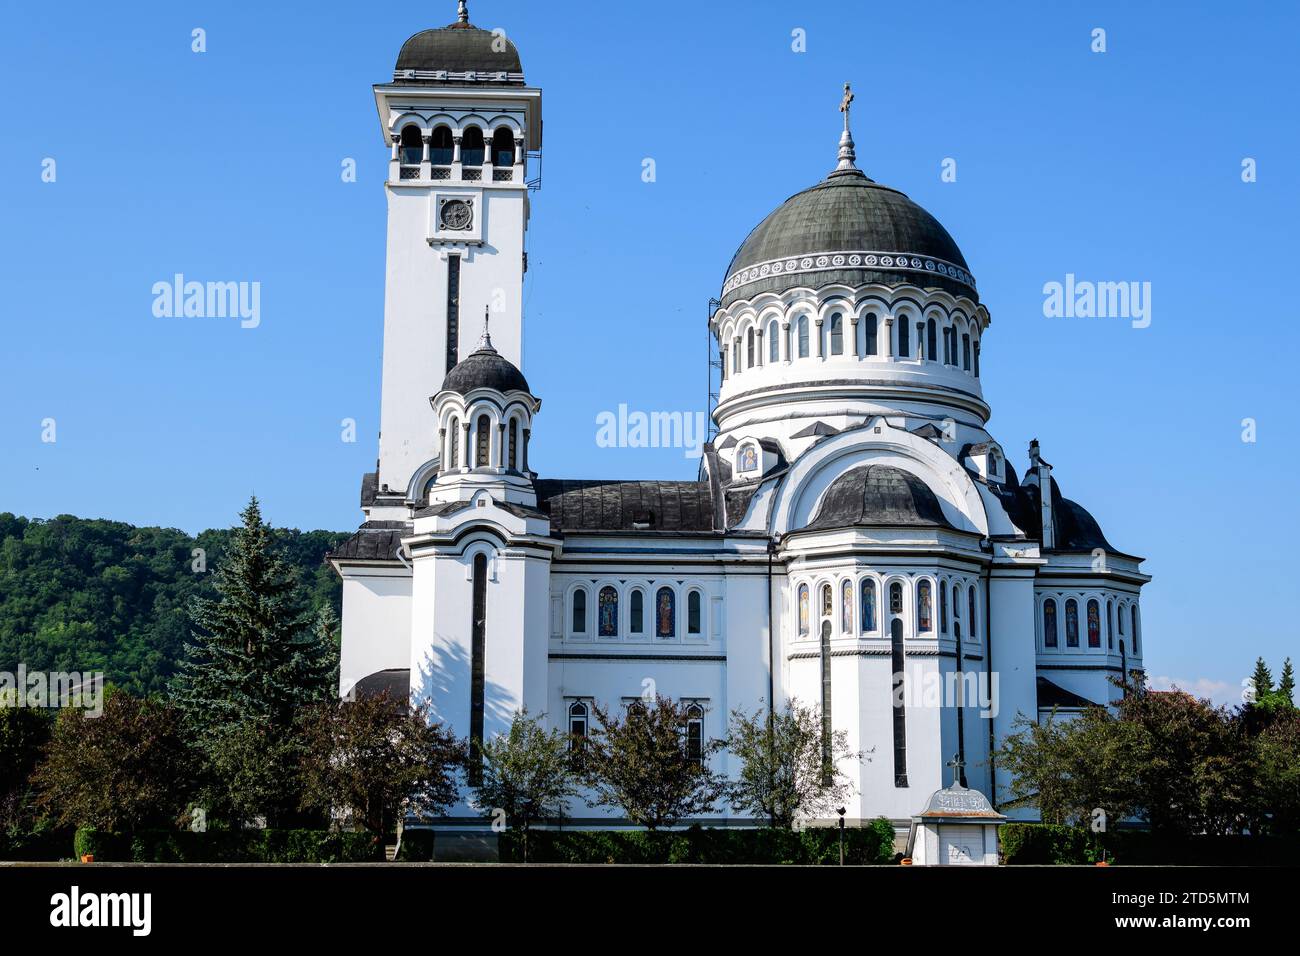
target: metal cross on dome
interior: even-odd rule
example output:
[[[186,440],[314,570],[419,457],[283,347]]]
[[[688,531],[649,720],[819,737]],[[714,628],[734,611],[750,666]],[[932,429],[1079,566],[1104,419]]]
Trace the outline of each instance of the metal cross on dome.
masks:
[[[960,753],[955,753],[952,759],[946,765],[952,767],[954,772],[954,785],[961,786],[961,779],[963,775],[962,771],[965,761],[961,759]]]
[[[844,115],[844,124],[846,132],[849,128],[849,116],[851,104],[854,98],[854,95],[851,90],[850,85],[847,81],[844,85],[844,94],[839,109]]]

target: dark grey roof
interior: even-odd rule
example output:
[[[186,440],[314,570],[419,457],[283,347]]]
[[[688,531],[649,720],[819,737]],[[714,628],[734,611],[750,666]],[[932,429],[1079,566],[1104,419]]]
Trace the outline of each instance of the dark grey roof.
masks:
[[[694,481],[537,480],[535,484],[540,508],[550,516],[552,528],[558,532],[597,531],[666,531],[715,532],[714,509],[709,482]]]
[[[361,506],[363,509],[372,506],[376,499],[378,492],[378,471],[363,474],[361,490]]]
[[[477,388],[489,388],[503,393],[514,390],[530,392],[528,383],[519,369],[490,347],[478,349],[462,360],[447,373],[441,387],[443,391],[454,391],[463,395]]]
[[[508,85],[522,85],[522,67],[517,47],[502,34],[499,38],[490,31],[459,22],[442,28],[425,30],[412,36],[403,44],[396,62],[395,73],[411,70],[423,73],[438,71],[456,73],[495,74],[502,73],[518,75],[518,79],[503,79],[496,81]],[[395,82],[412,82],[398,77]]]
[[[1054,478],[1052,484],[1052,517],[1054,528],[1054,546],[1052,550],[1066,552],[1091,552],[1097,549],[1113,552],[1118,551],[1108,541],[1095,518],[1078,503],[1063,497]],[[1025,523],[1020,525],[1028,534],[1041,540],[1042,532],[1041,511],[1037,484],[1024,484],[1018,490],[1027,503],[1019,512]]]
[[[408,701],[410,692],[410,669],[387,669],[373,673],[362,678],[354,684],[348,695],[349,700],[362,700],[376,697],[385,694],[396,704],[403,704]]]
[[[1036,681],[1037,687],[1037,706],[1041,709],[1048,709],[1054,707],[1077,709],[1097,705],[1092,701],[1061,687],[1044,677],[1038,676]]]
[[[941,260],[967,271],[965,258],[947,230],[929,213],[899,191],[876,183],[857,171],[833,175],[814,186],[791,197],[759,223],[740,246],[727,269],[726,278],[746,268],[780,259],[819,253],[849,252],[904,253]],[[864,262],[861,267],[848,267],[815,273],[818,285],[840,282],[855,285],[873,281],[896,285],[906,281],[926,287],[938,287],[958,295],[977,296],[969,286],[923,266],[913,269],[871,269]],[[735,299],[767,291],[780,291],[803,282],[783,271],[743,285],[722,297],[724,307]]]
[[[828,436],[838,434],[839,430],[819,420],[795,433],[790,438],[815,437]]]
[[[333,559],[396,561],[401,537],[412,534],[413,527],[410,523],[399,521],[369,521],[362,524],[356,533],[343,542],[327,556]]]
[[[811,529],[826,529],[859,526],[915,526],[951,528],[933,491],[918,477],[902,469],[885,465],[863,465],[851,469],[833,481],[820,501],[816,515],[807,527]]]

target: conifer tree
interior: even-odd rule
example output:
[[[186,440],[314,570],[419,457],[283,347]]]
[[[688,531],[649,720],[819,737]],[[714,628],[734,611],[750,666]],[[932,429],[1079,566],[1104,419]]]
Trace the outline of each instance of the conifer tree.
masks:
[[[1273,692],[1273,685],[1271,672],[1262,657],[1258,657],[1251,679],[1255,693],[1255,699],[1258,703]]]
[[[211,755],[216,742],[235,727],[251,720],[272,731],[290,732],[298,709],[330,697],[329,675],[334,665],[330,652],[313,629],[289,565],[272,549],[272,536],[254,496],[241,514],[242,525],[235,529],[230,546],[215,576],[216,599],[195,600],[190,613],[196,628],[174,686],[175,698],[199,747]]]
[[[1295,678],[1292,663],[1288,656],[1284,662],[1278,685],[1277,692],[1281,698],[1284,706],[1294,706]]]

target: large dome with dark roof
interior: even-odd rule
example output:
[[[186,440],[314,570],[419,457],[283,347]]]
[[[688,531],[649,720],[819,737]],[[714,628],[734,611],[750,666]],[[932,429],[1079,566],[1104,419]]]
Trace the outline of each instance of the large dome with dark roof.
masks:
[[[898,190],[876,183],[856,169],[836,171],[818,184],[792,196],[755,227],[738,250],[726,271],[723,304],[767,291],[781,292],[796,285],[824,285],[841,281],[852,286],[876,281],[895,285],[905,281],[924,287],[937,287],[978,300],[963,254],[951,236],[938,220]],[[809,281],[808,272],[816,273],[814,281]]]
[[[859,526],[874,527],[912,526],[933,527],[951,527],[933,491],[916,475],[894,466],[871,464],[854,468],[835,479],[822,497],[815,516],[806,528],[820,530]]]
[[[423,31],[412,36],[402,45],[395,67],[395,82],[427,79],[429,74],[443,71],[454,74],[469,74],[468,79],[519,85],[523,84],[523,71],[517,47],[504,35],[475,27],[469,23],[467,11],[462,7],[461,18],[448,26]],[[414,76],[404,77],[409,70]]]

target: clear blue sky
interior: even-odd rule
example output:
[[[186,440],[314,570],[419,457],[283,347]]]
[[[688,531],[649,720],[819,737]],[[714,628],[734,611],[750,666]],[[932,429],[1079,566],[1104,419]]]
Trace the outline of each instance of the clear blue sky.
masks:
[[[1297,15],[1292,3],[785,3],[631,4],[471,0],[476,25],[505,28],[520,49],[528,81],[545,89],[545,182],[534,203],[525,320],[525,373],[544,402],[531,464],[555,477],[693,477],[696,467],[678,451],[597,448],[595,416],[606,408],[697,409],[705,402],[705,307],[739,242],[768,211],[833,167],[841,83],[853,82],[859,166],[929,208],[959,241],[993,316],[981,363],[994,432],[1022,472],[1028,439],[1038,437],[1065,493],[1095,513],[1116,546],[1148,557],[1143,609],[1150,672],[1230,699],[1258,653],[1275,665],[1297,650],[1295,616],[1278,614],[1293,584],[1296,335]],[[0,300],[6,312],[0,382],[0,509],[37,517],[65,513],[196,530],[229,524],[252,492],[277,525],[347,530],[358,522],[358,480],[376,459],[382,312],[386,158],[370,86],[386,80],[407,35],[455,20],[454,1],[408,5],[340,3],[6,3],[0,23]],[[246,331],[229,319],[155,319],[150,287],[179,271],[192,278],[261,282],[262,326]],[[1152,282],[1153,324],[1139,331],[1120,319],[1044,319],[1042,285],[1065,277]],[[1242,158],[1258,160],[1258,183],[1241,182]],[[358,420],[357,443],[340,441],[342,418]],[[1090,52],[1092,28],[1107,30],[1107,53]],[[341,161],[356,158],[359,182],[341,182]],[[1244,417],[1258,420],[1258,442],[1241,442]],[[207,30],[207,53],[190,52],[194,27]],[[957,160],[957,182],[939,181],[944,157]],[[657,183],[641,182],[642,158],[656,159]],[[57,420],[57,443],[40,441],[44,418]],[[43,158],[57,160],[57,182],[41,182]],[[807,52],[791,51],[794,29],[806,30]]]

